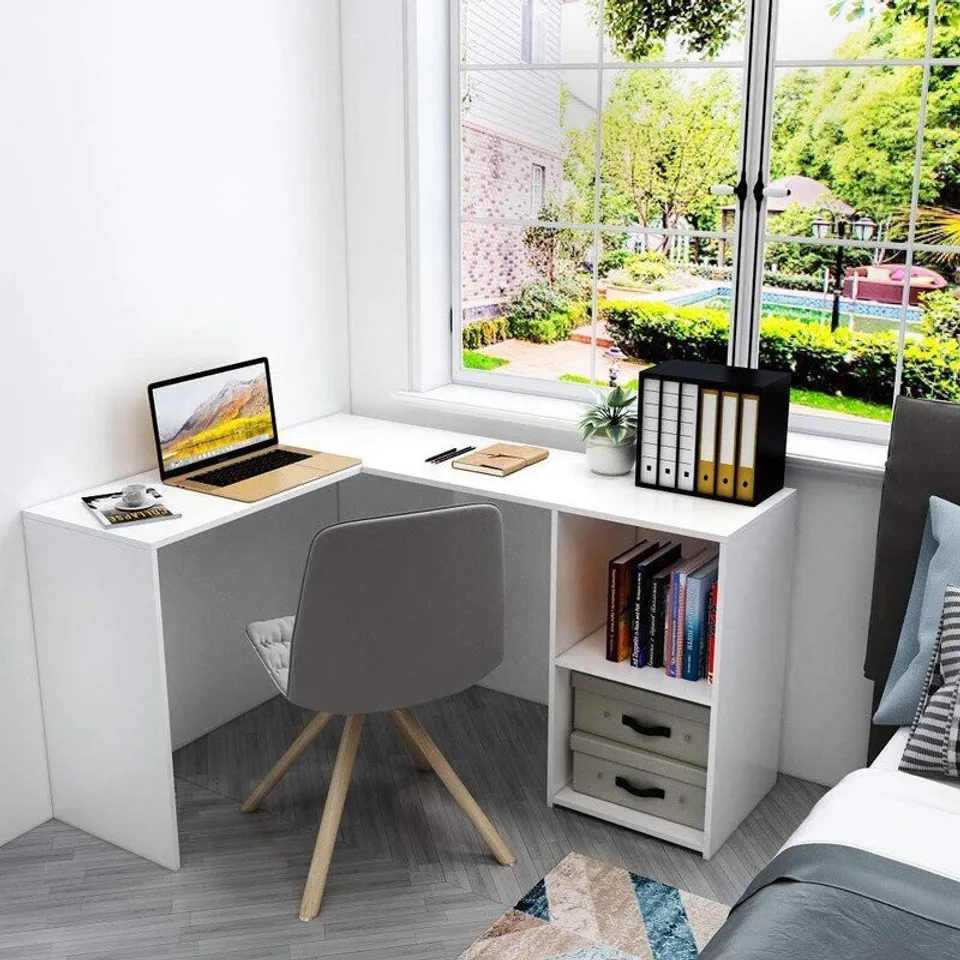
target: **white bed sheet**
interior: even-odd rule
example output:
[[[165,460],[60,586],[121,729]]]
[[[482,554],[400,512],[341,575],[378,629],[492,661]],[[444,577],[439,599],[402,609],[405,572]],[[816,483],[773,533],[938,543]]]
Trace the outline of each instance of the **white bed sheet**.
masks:
[[[871,764],[872,769],[898,770],[899,766],[909,735],[909,727],[900,727],[891,740]]]
[[[783,849],[803,844],[824,843],[853,847],[956,880],[960,883],[960,790],[955,785],[925,779],[895,770],[900,757],[893,749],[882,764],[850,774],[820,800],[808,817],[788,840]]]

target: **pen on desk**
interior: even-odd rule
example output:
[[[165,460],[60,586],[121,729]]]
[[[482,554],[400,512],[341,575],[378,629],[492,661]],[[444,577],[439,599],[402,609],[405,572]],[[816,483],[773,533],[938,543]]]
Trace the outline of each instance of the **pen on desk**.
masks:
[[[440,457],[432,461],[434,463],[442,463],[470,452],[476,449],[474,446],[469,446],[458,450],[455,450]]]
[[[436,462],[440,458],[455,452],[457,448],[453,447],[439,453],[426,458],[425,463],[429,463]]]

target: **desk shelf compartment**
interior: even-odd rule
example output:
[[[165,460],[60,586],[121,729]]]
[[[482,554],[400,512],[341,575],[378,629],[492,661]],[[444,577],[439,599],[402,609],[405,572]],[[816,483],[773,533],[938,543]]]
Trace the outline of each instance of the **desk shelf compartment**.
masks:
[[[730,537],[714,541],[658,531],[653,525],[643,528],[554,511],[551,536],[551,653],[549,683],[548,802],[584,813],[693,849],[710,858],[774,785],[777,775],[795,518],[795,495],[757,514],[754,520]],[[579,673],[697,706],[709,719],[704,827],[700,830],[574,790],[570,739],[575,727],[572,676]],[[710,544],[719,551],[719,595],[714,683],[668,677],[662,669],[610,662],[604,658],[608,561],[643,538],[680,539],[685,557]]]

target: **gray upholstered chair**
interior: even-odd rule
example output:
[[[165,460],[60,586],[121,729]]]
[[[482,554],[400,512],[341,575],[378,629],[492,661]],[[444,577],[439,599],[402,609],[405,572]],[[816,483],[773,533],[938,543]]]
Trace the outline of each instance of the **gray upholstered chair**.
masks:
[[[300,918],[307,921],[318,914],[359,742],[365,714],[385,711],[420,770],[434,770],[475,826],[500,864],[511,864],[516,859],[410,709],[474,685],[503,660],[504,580],[502,517],[490,504],[458,507],[344,523],[323,530],[314,538],[309,551],[296,615],[248,625],[247,635],[281,693],[296,705],[318,712],[240,809],[253,812],[335,714],[346,717],[300,909]]]

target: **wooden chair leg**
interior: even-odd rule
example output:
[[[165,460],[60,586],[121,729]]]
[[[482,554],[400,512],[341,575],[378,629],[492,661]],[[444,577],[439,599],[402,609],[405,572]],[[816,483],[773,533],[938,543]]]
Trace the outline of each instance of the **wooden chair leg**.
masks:
[[[316,917],[319,912],[324,890],[328,876],[335,843],[361,735],[364,718],[362,714],[347,716],[340,743],[327,795],[308,876],[303,892],[299,915],[301,920],[307,921]]]
[[[264,799],[275,787],[328,723],[332,714],[318,712],[293,742],[284,754],[241,807],[241,812],[248,813],[256,811]]]
[[[455,800],[471,821],[499,863],[512,866],[516,858],[452,768],[437,746],[415,716],[408,710],[391,711],[391,718],[423,754]]]
[[[410,754],[414,762],[415,767],[422,772],[431,772],[433,768],[424,753],[417,744],[407,733],[405,729],[397,719],[392,711],[388,716],[399,738]]]

